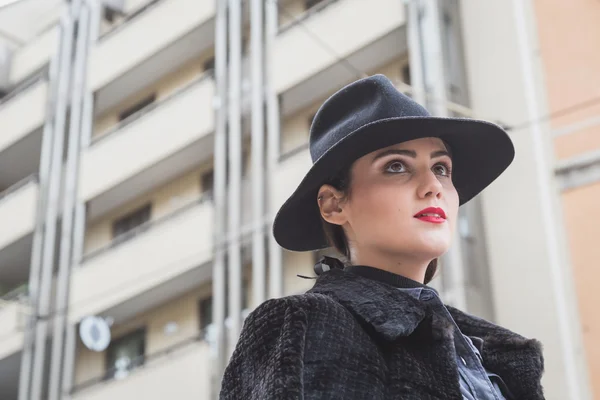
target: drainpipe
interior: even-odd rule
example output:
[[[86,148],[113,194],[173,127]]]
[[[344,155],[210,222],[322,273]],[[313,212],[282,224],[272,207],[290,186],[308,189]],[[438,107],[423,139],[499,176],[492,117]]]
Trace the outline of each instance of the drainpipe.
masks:
[[[63,198],[62,230],[60,244],[59,265],[57,281],[56,306],[55,305],[56,315],[53,328],[53,343],[51,355],[50,376],[48,400],[60,400],[61,373],[63,362],[63,348],[68,306],[70,275],[72,263],[72,254],[73,226],[77,193],[77,184],[78,180],[82,113],[84,99],[88,45],[89,23],[90,18],[89,11],[82,0],[75,0],[74,5],[74,18],[78,15],[78,35],[76,45],[71,98],[71,106],[68,147]]]
[[[226,304],[225,283],[226,276],[225,269],[226,200],[227,138],[227,7],[227,1],[216,0],[215,45],[215,78],[216,90],[215,107],[216,111],[215,120],[214,164],[213,168],[214,180],[213,194],[214,208],[214,235],[213,240],[215,247],[213,270],[212,294],[213,298],[213,325],[215,329],[215,361],[214,398],[218,397],[220,382],[226,364],[225,343],[225,333],[224,329]]]
[[[265,209],[264,134],[264,90],[263,75],[264,69],[263,46],[263,0],[251,0],[251,55],[252,101],[251,119],[252,129],[252,214],[253,220],[252,241],[253,307],[260,305],[265,299],[265,285],[266,277],[264,227]]]
[[[273,72],[274,44],[279,30],[278,11],[278,5],[276,1],[267,1],[265,6],[266,8],[266,58],[265,62],[266,70],[266,95],[267,117],[267,165],[269,181],[269,192],[270,204],[269,215],[275,216],[277,205],[273,203],[274,194],[277,189],[274,184],[274,177],[277,170],[280,148],[280,108],[278,95],[273,85]],[[283,296],[283,282],[282,261],[283,255],[282,250],[273,237],[271,224],[268,232],[269,242],[269,252],[268,256],[269,270],[269,298],[277,298]]]
[[[228,205],[229,226],[228,239],[228,278],[229,318],[231,322],[229,329],[229,355],[233,352],[241,327],[242,262],[241,257],[241,210],[242,158],[241,82],[242,76],[241,70],[242,58],[242,6],[240,0],[229,0],[229,103],[229,147],[228,152],[229,166],[228,170],[229,182]]]
[[[61,51],[63,39],[65,35],[64,29],[61,29],[61,34],[56,48],[49,62],[48,89],[40,157],[38,199],[36,209],[36,219],[32,243],[32,251],[30,265],[29,286],[29,313],[24,331],[24,343],[21,360],[19,379],[19,400],[30,400],[31,369],[33,358],[34,332],[37,321],[37,307],[39,294],[41,258],[43,244],[44,224],[46,205],[46,200],[51,159],[51,148],[54,138],[54,132],[53,119],[56,100]],[[62,26],[64,21],[60,21]]]
[[[42,256],[40,288],[37,304],[38,312],[38,321],[36,327],[30,399],[35,400],[41,399],[43,390],[44,370],[46,355],[46,344],[48,327],[51,316],[51,292],[53,281],[54,251],[56,244],[56,231],[59,210],[58,205],[62,173],[62,164],[65,133],[65,124],[68,102],[69,79],[71,74],[71,65],[74,22],[78,6],[74,2],[61,22],[62,28],[61,40],[60,73],[58,80],[58,89],[54,121],[54,140],[52,145],[50,170],[45,217],[45,233]]]

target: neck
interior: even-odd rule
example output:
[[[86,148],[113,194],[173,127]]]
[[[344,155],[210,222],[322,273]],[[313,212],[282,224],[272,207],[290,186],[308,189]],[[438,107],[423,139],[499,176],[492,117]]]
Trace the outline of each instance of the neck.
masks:
[[[425,275],[429,264],[432,260],[418,260],[413,258],[394,256],[388,256],[381,254],[375,254],[371,252],[357,251],[352,256],[352,264],[369,266],[405,277],[418,282],[423,283],[425,279]]]

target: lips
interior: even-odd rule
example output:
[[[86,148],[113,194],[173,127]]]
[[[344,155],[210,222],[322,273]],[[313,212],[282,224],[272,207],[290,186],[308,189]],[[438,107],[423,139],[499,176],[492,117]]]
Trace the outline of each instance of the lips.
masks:
[[[436,223],[442,223],[446,221],[446,215],[443,209],[436,207],[430,207],[420,211],[413,217],[425,222]]]

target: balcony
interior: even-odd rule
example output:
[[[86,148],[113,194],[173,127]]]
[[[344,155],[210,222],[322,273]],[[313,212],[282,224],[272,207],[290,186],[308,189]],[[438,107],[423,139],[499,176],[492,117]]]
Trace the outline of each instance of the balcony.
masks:
[[[212,153],[212,132],[214,128],[214,112],[212,107],[214,88],[214,82],[205,76],[161,102],[148,107],[126,119],[112,131],[101,136],[82,154],[79,187],[79,198],[89,203],[88,218],[92,219],[116,207],[153,188],[161,185],[190,169]]]
[[[369,71],[394,59],[406,52],[406,37],[405,30],[406,18],[403,2],[395,0],[325,0],[323,3],[309,10],[297,20],[282,26],[274,45],[273,70],[273,83],[276,91],[282,95],[282,112],[287,116],[327,95],[332,91],[360,76],[363,71]]]
[[[126,21],[100,37],[95,47],[91,50],[88,73],[90,89],[96,93],[95,112],[100,113],[112,106],[119,103],[128,96],[139,91],[146,86],[148,82],[154,81],[201,54],[213,45],[215,1],[181,0],[152,0],[147,5],[127,17]]]
[[[210,278],[213,240],[212,236],[213,208],[208,196],[205,196],[161,219],[148,222],[135,230],[118,237],[108,245],[85,256],[81,265],[73,270],[71,278],[70,309],[69,319],[75,322],[87,315],[106,315],[114,318],[117,323],[143,311],[164,303]]]
[[[209,399],[211,391],[211,358],[208,343],[196,340],[190,340],[146,358],[145,363],[140,367],[133,370],[124,378],[105,381],[101,379],[92,380],[76,387],[71,399],[78,400],[127,399],[142,398],[146,400],[161,400],[166,398],[179,399]]]
[[[27,84],[0,100],[0,126],[2,130],[0,137],[0,190],[9,186],[38,170],[43,126],[45,118],[46,101],[48,86],[47,80],[35,79]]]
[[[4,284],[10,285],[19,283],[26,279],[28,272],[32,238],[35,224],[39,185],[35,176],[31,176],[0,193],[0,220],[5,228],[0,230],[0,278]]]
[[[52,55],[57,49],[60,32],[59,26],[55,25],[38,36],[33,40],[17,50],[12,57],[11,66],[9,74],[9,84],[15,85],[38,72],[48,64]]]

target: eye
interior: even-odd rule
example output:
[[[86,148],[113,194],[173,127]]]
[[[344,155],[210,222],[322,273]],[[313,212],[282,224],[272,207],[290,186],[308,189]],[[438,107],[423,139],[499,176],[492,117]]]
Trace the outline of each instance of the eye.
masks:
[[[435,165],[432,169],[436,175],[443,176],[450,176],[451,174],[451,168],[448,164],[444,163],[439,163]]]
[[[406,171],[406,169],[405,165],[401,162],[396,160],[391,162],[386,165],[385,171],[389,173],[401,173]]]

